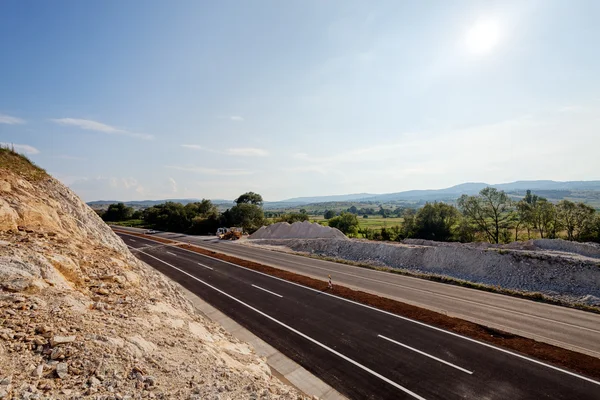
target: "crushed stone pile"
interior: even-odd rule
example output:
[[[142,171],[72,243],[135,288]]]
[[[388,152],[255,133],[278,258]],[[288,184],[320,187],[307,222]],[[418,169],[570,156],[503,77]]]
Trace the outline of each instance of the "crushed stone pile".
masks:
[[[339,229],[323,226],[317,223],[313,223],[306,221],[301,222],[295,222],[292,224],[285,222],[276,223],[269,226],[264,226],[248,237],[251,239],[285,239],[298,238],[315,239],[319,238],[336,239],[348,239]]]
[[[198,313],[172,282],[133,256],[122,241],[75,194],[51,177],[32,182],[17,173],[0,167],[0,399],[203,399],[304,399],[303,395],[272,376],[268,365],[246,344],[234,338]]]
[[[499,286],[506,289],[528,292],[539,292],[559,300],[596,306],[600,306],[600,246],[590,243],[574,243],[561,240],[535,240],[507,245],[493,245],[485,243],[449,243],[412,239],[397,243],[351,239],[344,241],[325,239],[319,240],[301,239],[256,240],[248,244],[309,254],[318,255],[373,265],[402,269],[412,272],[444,276],[492,286]]]

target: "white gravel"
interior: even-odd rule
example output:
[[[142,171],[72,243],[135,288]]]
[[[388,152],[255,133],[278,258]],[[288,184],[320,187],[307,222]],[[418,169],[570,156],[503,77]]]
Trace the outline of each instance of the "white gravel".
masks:
[[[323,226],[317,223],[311,223],[307,221],[297,222],[291,224],[284,222],[276,223],[269,226],[264,226],[248,237],[251,239],[285,239],[300,238],[313,239],[317,238],[340,239],[348,239],[342,232],[335,228]]]
[[[482,243],[465,244],[436,242],[420,240],[408,240],[402,243],[381,242],[353,239],[342,240],[332,239],[272,239],[270,240],[252,240],[250,244],[265,246],[284,246],[296,252],[326,256],[345,260],[408,270],[414,272],[439,275],[523,292],[539,292],[551,297],[569,302],[600,306],[600,246],[584,243],[573,243],[561,240],[536,240],[508,245],[493,245]]]

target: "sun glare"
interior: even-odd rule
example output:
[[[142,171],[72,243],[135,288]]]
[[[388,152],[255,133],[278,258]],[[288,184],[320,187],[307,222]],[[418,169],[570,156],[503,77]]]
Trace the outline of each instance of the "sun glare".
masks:
[[[487,20],[478,22],[468,30],[466,37],[466,44],[469,51],[478,54],[482,54],[490,52],[498,43],[500,40],[500,29],[498,24],[494,21]]]

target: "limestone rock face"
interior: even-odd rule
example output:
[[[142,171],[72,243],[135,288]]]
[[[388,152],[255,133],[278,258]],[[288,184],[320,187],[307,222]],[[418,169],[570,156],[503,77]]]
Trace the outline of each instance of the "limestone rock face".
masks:
[[[152,398],[159,399],[259,398],[280,399],[296,399],[302,395],[273,376],[265,362],[244,344],[226,333],[221,327],[203,318],[168,279],[134,257],[125,245],[96,214],[69,189],[20,157],[2,150],[0,154],[0,398],[71,399],[87,398],[124,399]]]

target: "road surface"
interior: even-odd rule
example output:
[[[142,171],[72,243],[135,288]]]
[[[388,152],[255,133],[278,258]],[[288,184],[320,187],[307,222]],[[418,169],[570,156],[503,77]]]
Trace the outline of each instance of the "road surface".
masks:
[[[138,237],[119,234],[135,255],[214,306],[345,395],[353,399],[554,399],[600,399],[600,382],[439,329],[308,288],[193,252]]]
[[[159,233],[157,236],[193,243],[201,247],[323,280],[331,273],[335,283],[436,311],[466,320],[600,358],[600,315],[573,309],[541,303],[523,299],[404,276],[268,250],[230,242],[173,233]],[[117,227],[140,233],[141,229]]]

